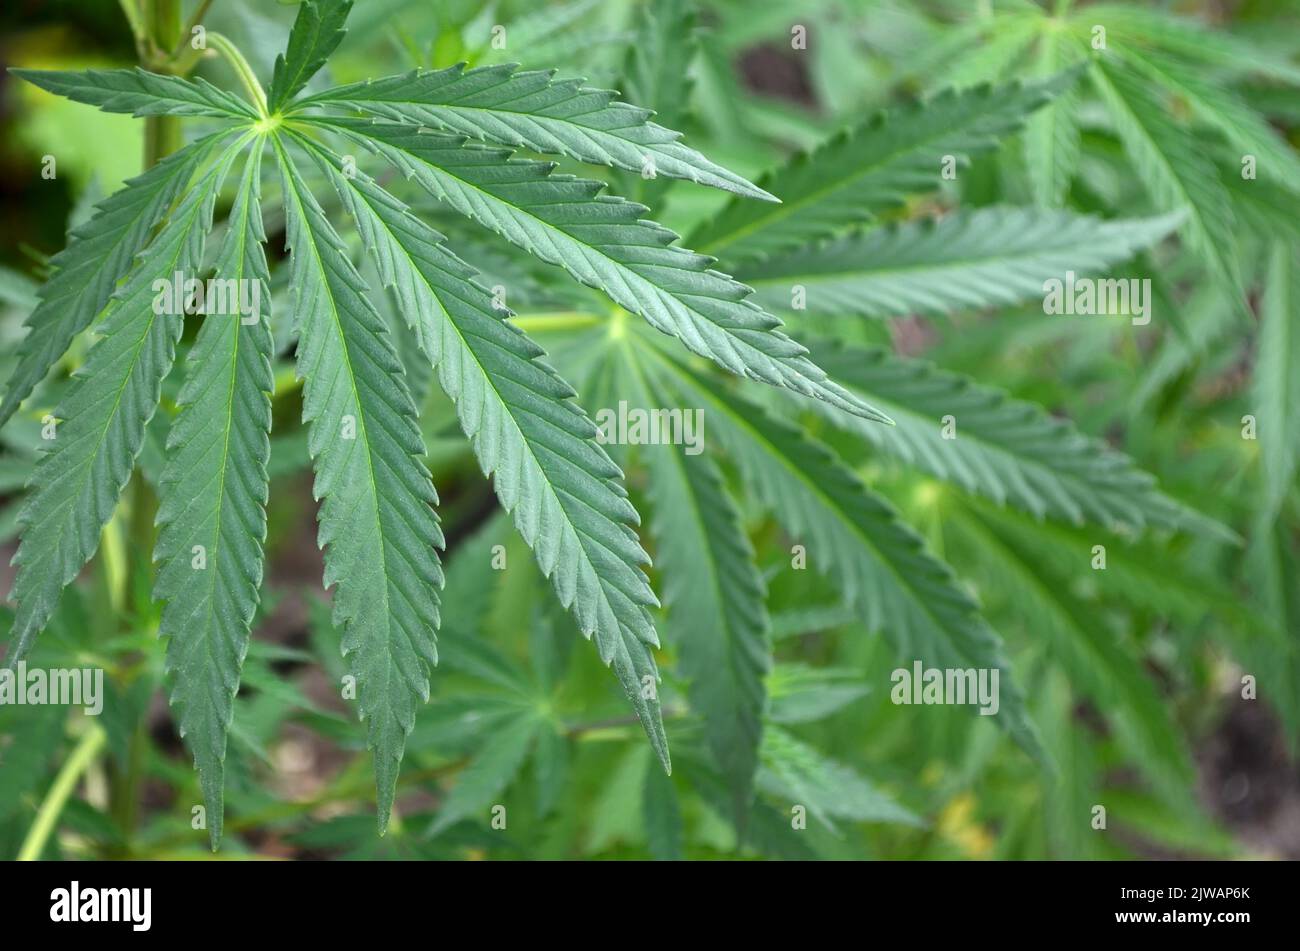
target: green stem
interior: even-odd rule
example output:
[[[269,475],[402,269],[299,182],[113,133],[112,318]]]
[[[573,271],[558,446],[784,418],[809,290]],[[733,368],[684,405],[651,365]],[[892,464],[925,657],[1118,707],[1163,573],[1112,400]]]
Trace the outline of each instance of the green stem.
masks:
[[[105,744],[107,737],[105,730],[93,721],[59,772],[52,786],[40,806],[35,820],[18,853],[17,861],[33,861],[40,857],[62,811],[78,780]]]
[[[136,0],[119,0],[121,9],[129,24],[131,29],[138,57],[143,61],[148,53],[148,33],[143,22],[140,10]]]
[[[159,50],[168,51],[174,47],[180,34],[181,16],[181,0],[143,0],[148,32]]]
[[[235,45],[224,35],[214,31],[208,31],[207,36],[208,44],[225,58],[234,70],[252,101],[257,107],[260,115],[265,119],[268,115],[268,108],[265,94],[252,69],[245,58]]]
[[[558,332],[592,327],[605,323],[607,319],[599,314],[580,311],[557,311],[519,314],[511,318],[511,322],[520,329],[532,334],[551,332]]]
[[[170,50],[175,45],[180,29],[180,0],[144,0],[145,30],[155,50]],[[169,155],[178,150],[182,144],[180,117],[161,115],[146,117],[144,165],[147,170]],[[163,73],[169,72],[170,60],[164,53],[151,56],[142,66],[152,71]]]
[[[121,573],[118,605],[129,605],[132,585],[139,574],[151,571],[154,501],[151,490],[137,471],[135,475],[127,523],[126,570]],[[131,734],[127,761],[121,771],[112,771],[110,802],[110,811],[119,822],[124,840],[129,841],[136,823],[138,791],[142,773],[147,732],[143,712]],[[181,27],[181,0],[143,0],[142,12],[150,53],[141,64],[145,69],[167,74],[174,68],[168,53],[177,43]],[[164,158],[180,149],[183,143],[181,124],[179,116],[160,115],[146,117],[144,160],[145,169],[155,166]]]
[[[171,54],[171,58],[175,60],[179,58],[183,52],[186,43],[192,35],[195,27],[199,25],[212,4],[213,0],[203,0],[181,32],[180,38]]]

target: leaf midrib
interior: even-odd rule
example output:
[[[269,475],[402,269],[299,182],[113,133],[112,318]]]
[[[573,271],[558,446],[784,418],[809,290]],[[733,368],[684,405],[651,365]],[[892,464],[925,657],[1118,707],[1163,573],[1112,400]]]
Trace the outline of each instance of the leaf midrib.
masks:
[[[385,627],[391,626],[393,619],[388,609],[390,592],[386,535],[379,511],[379,493],[366,417],[357,387],[349,350],[334,295],[330,288],[316,236],[310,225],[296,180],[297,169],[288,158],[277,133],[273,137],[278,160],[286,173],[285,178],[291,185],[294,202],[303,225],[303,232],[311,244],[312,254],[330,302],[330,311],[338,337],[349,386],[352,392],[365,449],[369,486],[381,564],[384,579],[381,617],[385,618]],[[393,660],[388,638],[380,639],[383,649],[386,685],[390,688],[393,680]],[[382,694],[383,703],[396,723],[401,724],[389,699],[392,689],[385,689]],[[409,601],[404,592],[403,597]]]
[[[499,404],[504,409],[528,455],[540,472],[545,473],[547,469],[538,458],[531,440],[524,433],[511,405],[502,395],[493,376],[481,362],[477,353],[453,318],[449,309],[444,306],[446,324],[453,330]],[[379,223],[390,236],[390,245],[399,249],[406,258],[411,270],[417,275],[436,299],[440,299],[438,291],[427,279],[404,244],[397,237],[382,216],[376,212],[368,197],[345,176],[334,175],[335,180],[341,177],[358,197],[371,211],[372,219]],[[559,509],[564,513],[566,522],[578,537],[587,539],[598,544],[618,560],[624,560],[617,553],[610,551],[609,547],[580,528],[569,514],[568,509],[558,490],[549,478],[543,478],[543,483]],[[623,623],[606,592],[607,579],[602,576],[591,559],[585,544],[580,545],[584,558],[597,580],[602,600],[610,615],[617,620],[621,630]],[[324,155],[310,139],[293,132],[296,139],[307,143],[309,147]],[[579,502],[584,501],[566,492],[565,495]],[[432,356],[426,352],[426,356],[432,361]],[[592,512],[597,511],[588,505]]]

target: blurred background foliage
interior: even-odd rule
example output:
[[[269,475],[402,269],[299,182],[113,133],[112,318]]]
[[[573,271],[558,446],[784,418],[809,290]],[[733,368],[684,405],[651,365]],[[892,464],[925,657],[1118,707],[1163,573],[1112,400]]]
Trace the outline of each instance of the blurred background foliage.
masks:
[[[493,498],[427,369],[411,368],[448,539],[448,578],[434,695],[409,744],[392,828],[377,839],[365,736],[337,688],[345,673],[322,589],[301,408],[292,384],[275,401],[267,584],[230,736],[225,843],[219,857],[474,858],[1071,858],[1300,856],[1300,589],[1295,461],[1267,462],[1240,422],[1260,404],[1260,321],[1272,249],[1300,247],[1300,181],[1282,179],[1260,195],[1232,185],[1232,152],[1206,131],[1203,150],[1227,166],[1248,308],[1234,308],[1186,250],[1135,261],[1133,274],[1155,275],[1167,306],[1148,328],[1121,320],[1045,318],[1038,305],[838,324],[834,332],[856,342],[885,344],[1040,404],[1128,454],[1171,495],[1230,528],[1230,532],[1117,534],[1033,517],[994,503],[809,417],[807,424],[903,513],[977,597],[1006,646],[1051,762],[1035,762],[984,719],[950,707],[891,704],[890,673],[901,661],[883,638],[869,635],[815,572],[791,571],[791,540],[756,506],[743,510],[766,584],[774,655],[756,801],[743,828],[733,826],[727,788],[708,755],[670,644],[664,651],[664,707],[676,770],[664,776],[594,651],[572,649],[579,637]],[[546,3],[359,0],[327,79],[342,83],[423,66],[514,61],[622,89],[638,50],[688,79],[680,97],[652,104],[704,154],[750,178],[886,107],[976,83],[1049,75],[1085,58],[1089,26],[1107,22],[1112,42],[1133,42],[1197,78],[1175,103],[1196,131],[1234,122],[1292,156],[1300,134],[1300,5],[1292,0],[1194,0],[1117,5],[946,0],[805,0],[797,5],[710,0],[666,46],[633,0]],[[211,857],[190,812],[202,797],[160,690],[162,663],[147,557],[110,539],[82,584],[69,590],[30,664],[106,669],[105,743],[57,815],[57,832],[40,843],[46,857]],[[0,369],[3,373],[49,256],[62,246],[65,227],[140,168],[142,124],[1,79]],[[962,206],[1056,204],[1112,218],[1156,211],[1097,88],[1081,81],[1058,108],[1074,151],[1058,182],[1040,180],[1022,132],[892,218]],[[599,297],[555,277],[426,203],[412,199],[470,263],[511,288],[511,304],[584,398],[617,358],[588,333],[538,332],[549,315],[609,311]],[[61,69],[135,62],[130,32],[112,0],[9,0],[0,15],[4,64]],[[0,708],[0,856],[16,856],[89,724],[60,708]],[[203,22],[233,39],[265,80],[295,8],[266,0],[216,0]],[[685,234],[728,200],[722,192],[608,174],[613,190],[658,207],[657,220]],[[0,536],[8,556],[40,417],[28,410],[0,432]],[[276,302],[287,300],[276,199],[267,195]],[[168,414],[158,414],[140,464],[146,481],[158,470]],[[621,455],[635,502],[648,518],[646,467]],[[230,87],[223,63],[210,60],[199,74]],[[1106,572],[1088,568],[1094,544],[1107,546]],[[1244,674],[1259,678],[1259,699],[1241,699]],[[807,27],[807,50],[790,49],[793,25]],[[44,154],[58,156],[57,179],[40,177]],[[1300,340],[1300,302],[1289,300],[1289,327]],[[495,24],[507,25],[505,50],[490,45]],[[1107,830],[1091,826],[1096,804],[1107,807]],[[507,828],[490,827],[496,804],[506,806]],[[807,829],[792,825],[792,806],[807,807]],[[292,381],[290,356],[282,351],[277,378]],[[1282,409],[1300,419],[1294,382]],[[64,361],[64,375],[84,357],[84,341]],[[494,568],[494,545],[504,545],[505,571]],[[58,378],[38,402],[54,403]],[[1300,370],[1282,359],[1284,382]]]

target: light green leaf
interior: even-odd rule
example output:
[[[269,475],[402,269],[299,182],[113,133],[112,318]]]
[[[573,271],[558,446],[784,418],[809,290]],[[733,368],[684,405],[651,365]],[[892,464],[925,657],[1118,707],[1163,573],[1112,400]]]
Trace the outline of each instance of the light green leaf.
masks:
[[[999,669],[1001,706],[994,719],[1025,749],[1036,754],[1040,747],[1002,652],[1000,641],[946,564],[936,559],[886,500],[866,488],[826,447],[662,354],[659,364],[665,371],[667,385],[705,408],[712,438],[730,453],[757,497],[805,550],[808,564],[836,582],[846,603],[853,605],[870,630],[883,633],[894,644],[898,657],[921,660],[929,667]]]
[[[1164,103],[1140,77],[1114,56],[1104,56],[1093,61],[1092,80],[1110,110],[1119,135],[1139,177],[1155,204],[1163,211],[1188,211],[1182,231],[1190,249],[1208,265],[1213,275],[1224,284],[1239,306],[1244,307],[1245,295],[1238,267],[1234,218],[1229,197],[1202,142],[1187,129],[1175,122]]]
[[[1110,528],[1156,526],[1172,528],[1188,525],[1180,504],[1160,492],[1153,477],[1137,468],[1130,459],[1036,405],[1013,399],[1004,392],[939,369],[923,361],[901,359],[882,349],[856,349],[829,343],[814,345],[814,354],[841,379],[890,413],[896,427],[858,425],[857,419],[829,411],[834,420],[906,462],[1001,504],[1011,504],[1041,518],[1049,516],[1077,523],[1094,522]],[[952,416],[954,438],[944,438],[946,416]]]
[[[764,678],[771,666],[764,586],[751,545],[743,530],[735,502],[725,488],[718,467],[704,454],[690,454],[678,445],[650,445],[641,452],[649,473],[649,492],[654,514],[651,522],[668,614],[667,627],[680,650],[680,669],[689,681],[690,706],[704,719],[704,732],[719,770],[731,790],[732,814],[741,826],[751,800],[766,701]],[[627,373],[624,385],[632,405],[647,409],[656,406],[633,347],[624,348]]]
[[[1264,502],[1265,512],[1277,513],[1286,495],[1294,490],[1297,467],[1300,462],[1300,269],[1295,248],[1288,243],[1278,242],[1272,247],[1261,310],[1261,326],[1254,386],[1254,398],[1265,487]]]
[[[890,317],[1007,305],[1044,297],[1048,279],[1065,280],[1068,270],[1080,276],[1098,272],[1159,241],[1176,227],[1181,216],[1109,221],[1064,211],[996,207],[954,212],[940,219],[905,222],[778,254],[742,268],[737,277],[755,287],[757,300],[770,310],[792,310],[792,288],[804,288],[804,307],[813,317]]]
[[[1029,118],[1023,136],[1026,167],[1036,204],[1046,207],[1057,207],[1061,205],[1079,163],[1081,138],[1076,112],[1079,98],[1073,88],[1068,88]],[[1067,35],[1059,31],[1049,30],[1041,34],[1033,67],[1035,75],[1046,78],[1065,67],[1067,50],[1077,53],[1077,49]]]
[[[1126,61],[1172,95],[1188,102],[1202,121],[1218,129],[1237,151],[1255,156],[1259,172],[1295,193],[1300,192],[1300,157],[1282,135],[1231,91],[1218,84],[1207,82],[1199,71],[1175,58],[1148,50],[1127,50]]]
[[[1109,718],[1134,759],[1170,801],[1187,807],[1193,803],[1189,793],[1193,775],[1188,753],[1166,703],[1153,686],[1139,660],[1119,645],[1105,623],[1068,592],[1068,576],[1044,575],[1039,555],[998,530],[997,524],[964,516],[959,524],[975,535],[981,574],[996,575],[1014,591],[1014,610],[1024,617],[1032,636],[1045,638],[1054,657],[1067,669],[1072,685],[1094,701]]]
[[[461,773],[427,833],[431,838],[459,821],[477,816],[488,822],[491,807],[498,804],[497,799],[522,768],[534,739],[543,723],[535,717],[526,713],[497,726],[484,744]]]
[[[636,34],[628,46],[621,89],[626,99],[645,109],[652,109],[660,124],[677,127],[688,115],[692,87],[691,64],[696,54],[696,10],[692,0],[662,0],[658,3],[641,5],[638,14]],[[658,175],[658,168],[648,169],[644,166],[638,170],[620,174],[612,187],[627,197],[656,210],[672,178]]]
[[[682,859],[683,843],[682,819],[674,785],[670,777],[658,770],[646,770],[643,788],[643,805],[647,846],[650,853],[657,861],[676,861]]]
[[[839,668],[813,667],[797,663],[777,664],[768,679],[768,689],[771,696],[771,722],[783,724],[793,724],[818,721],[834,714],[867,695],[871,691],[860,672]]]
[[[794,805],[800,805],[832,831],[837,831],[833,819],[843,819],[856,822],[881,822],[915,826],[924,825],[916,815],[900,805],[850,768],[827,757],[781,728],[770,725],[765,729],[762,754],[764,767],[760,776],[760,784],[765,791]]]
[[[947,91],[928,101],[881,114],[858,129],[841,132],[813,151],[762,177],[761,186],[777,195],[784,204],[763,206],[731,201],[717,217],[701,226],[686,239],[689,245],[732,262],[756,258],[837,234],[898,203],[905,195],[938,187],[946,155],[961,161],[996,147],[1002,139],[1019,129],[1027,116],[1075,80],[1072,72],[1049,83],[1032,85],[979,86],[959,91]]]

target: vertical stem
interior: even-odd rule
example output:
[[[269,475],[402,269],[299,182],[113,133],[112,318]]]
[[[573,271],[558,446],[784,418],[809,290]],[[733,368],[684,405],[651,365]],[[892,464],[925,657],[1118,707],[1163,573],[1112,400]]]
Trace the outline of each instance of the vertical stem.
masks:
[[[153,516],[157,505],[151,490],[138,470],[132,479],[126,547],[127,568],[121,580],[123,588],[117,603],[130,606],[134,581],[150,571],[153,542]],[[129,740],[127,761],[120,770],[111,771],[110,811],[121,829],[128,846],[137,821],[139,790],[148,739],[145,704]],[[143,0],[143,26],[147,34],[146,48],[150,51],[141,64],[146,69],[162,73],[171,71],[170,53],[179,43],[181,31],[181,0]],[[179,116],[159,115],[146,118],[143,164],[147,170],[181,147],[182,139]]]
[[[181,28],[181,0],[145,0],[145,27],[156,49],[160,51],[153,60],[142,63],[145,68],[158,72],[168,72],[170,51],[179,43]],[[180,122],[177,116],[151,116],[146,118],[144,164],[146,169],[152,167],[168,155],[178,150],[182,144]]]
[[[105,743],[107,736],[103,728],[92,722],[63,766],[40,806],[35,820],[21,846],[17,857],[17,861],[31,861],[39,859],[63,809],[79,778],[87,769]]]

